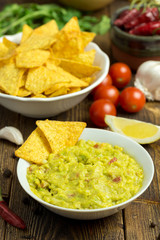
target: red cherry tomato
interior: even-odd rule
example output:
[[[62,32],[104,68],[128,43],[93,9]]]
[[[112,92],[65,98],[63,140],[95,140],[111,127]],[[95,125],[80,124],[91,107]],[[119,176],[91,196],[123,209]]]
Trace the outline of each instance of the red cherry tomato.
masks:
[[[110,101],[105,99],[101,99],[94,101],[91,106],[89,110],[90,118],[91,120],[96,126],[103,127],[107,126],[105,122],[104,123],[104,119],[106,114],[111,115],[117,116],[116,115],[117,113],[115,105]]]
[[[99,87],[104,86],[102,87],[107,86],[113,85],[112,84],[112,80],[109,74],[105,77],[105,78],[98,86],[93,89],[92,94],[94,95],[95,92]]]
[[[111,101],[115,106],[117,106],[119,101],[119,95],[120,95],[119,91],[116,87],[111,85],[112,86],[108,86],[104,87],[102,86],[98,88],[95,92],[94,96],[94,100],[103,99],[107,99]]]
[[[132,76],[132,73],[130,67],[124,63],[118,62],[119,63],[115,63],[110,66],[109,73],[112,79],[113,85],[120,89],[124,88],[130,81]]]
[[[142,109],[146,102],[146,100],[145,96],[142,91],[135,87],[127,87],[121,92],[119,100],[121,107],[126,111],[131,113],[138,112]]]

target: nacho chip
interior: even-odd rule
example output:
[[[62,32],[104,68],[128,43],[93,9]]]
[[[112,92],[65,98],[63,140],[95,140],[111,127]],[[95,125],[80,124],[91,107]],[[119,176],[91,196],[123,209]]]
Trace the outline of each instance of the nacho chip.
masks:
[[[69,88],[63,86],[63,87],[60,88],[55,91],[51,94],[46,97],[54,97],[67,94],[69,90]]]
[[[30,162],[37,164],[41,164],[45,163],[48,158],[49,154],[51,153],[51,149],[49,144],[46,138],[41,130],[37,127],[30,135],[23,145],[15,151],[15,155],[20,158],[24,159]]]
[[[8,52],[8,48],[1,42],[0,43],[0,59],[5,57]]]
[[[38,67],[42,65],[46,62],[50,55],[50,52],[46,50],[34,49],[35,50],[31,50],[25,53],[21,52],[16,56],[16,66],[19,68],[31,68]]]
[[[59,29],[58,30],[58,26],[55,20],[52,20],[48,22],[47,23],[40,26],[35,29],[34,30],[35,33],[37,34],[50,36],[54,37],[53,36],[58,33]]]
[[[81,80],[87,82],[89,86],[95,79],[95,77],[84,77],[86,78],[81,78]]]
[[[72,17],[65,25],[62,29],[61,31],[70,32],[74,31],[77,32],[81,32],[78,21],[78,18],[76,17]]]
[[[17,49],[15,48],[19,45],[11,41],[5,37],[3,39],[3,43],[8,49],[12,50],[13,49]]]
[[[70,87],[87,87],[88,85],[86,82],[76,77],[70,73],[66,71],[60,67],[57,67],[57,74],[58,72],[61,76],[62,78],[63,76],[63,81],[64,83],[66,79],[66,82],[70,82]],[[60,80],[59,82],[61,82]]]
[[[58,27],[55,21],[53,20],[51,20],[51,21],[33,30],[33,31],[27,39],[20,44],[20,46],[15,50],[18,52],[25,52],[29,51],[33,49],[48,49],[56,40],[56,38],[54,37],[57,33],[58,31]]]
[[[55,83],[55,81],[50,84],[49,89],[48,87],[45,91],[45,94],[48,95],[58,90],[59,88],[64,87],[70,88],[71,87],[87,87],[88,85],[88,83],[82,80],[77,78],[71,74],[67,72],[61,68],[60,67],[56,67],[57,70],[56,71],[54,80],[55,80],[57,76],[57,79]],[[53,78],[53,75],[52,76]]]
[[[0,88],[6,92],[7,93],[11,95],[17,96],[19,88],[22,76],[24,72],[24,70],[22,69],[18,69],[15,64],[16,63],[12,62],[1,66],[0,69]]]
[[[49,96],[47,97],[51,97],[52,96],[50,95],[51,93],[53,98],[54,94],[54,93],[57,95],[55,96],[62,95],[62,92],[64,92],[64,94],[67,94],[71,87],[72,88],[80,88],[80,89],[82,88],[78,86],[81,85],[79,82],[67,82],[65,83],[58,83],[52,86],[48,89],[45,91],[45,94]],[[59,93],[58,95],[54,92],[56,92],[61,89],[60,94]],[[86,85],[87,87],[87,84]]]
[[[22,36],[20,44],[22,44],[25,40],[29,38],[29,37],[33,31],[33,29],[29,26],[26,24],[23,25]]]
[[[26,97],[30,95],[32,93],[23,87],[22,87],[20,88],[19,88],[17,96],[22,97]]]
[[[54,92],[51,89],[55,84],[60,83],[62,83],[62,85],[69,82],[72,83],[73,88],[74,86],[78,86],[85,87],[89,85],[85,82],[77,78],[69,73],[65,71],[61,68],[56,66],[54,66],[54,70],[50,70],[44,66],[41,66],[41,67],[30,69],[28,73],[26,82],[25,87],[27,89],[36,95],[44,92],[48,95]]]
[[[20,85],[19,86],[20,88],[25,86],[26,81],[28,72],[28,70],[24,70],[24,72],[20,80]]]
[[[70,88],[70,90],[68,92],[68,94],[80,91],[82,89],[79,87],[74,87]]]
[[[54,70],[56,70],[56,66],[58,66],[60,64],[61,60],[56,58],[57,59],[50,58],[46,60],[48,61],[45,62],[45,65],[48,69],[56,71]]]
[[[42,93],[47,89],[50,87],[52,79],[52,72],[45,67],[43,66],[40,67],[31,69],[28,72],[27,78],[25,86],[26,89],[30,91],[36,95]]]
[[[74,33],[70,34],[63,32],[65,33],[59,34],[57,42],[56,40],[54,45],[53,43],[53,53],[55,57],[60,58],[70,58],[71,54],[73,56],[79,55],[78,54],[83,52],[84,46],[83,48],[83,43],[81,39],[79,34],[78,33]]]
[[[61,67],[68,72],[69,72],[73,75],[79,78],[90,77],[96,72],[101,70],[101,68],[97,66],[94,66],[82,63],[72,60],[65,59],[61,59],[60,67]]]
[[[67,83],[62,82],[61,83],[57,83],[55,84],[51,87],[45,91],[45,95],[48,95],[55,92],[64,87],[65,88],[67,88],[70,83],[71,82],[65,82]]]
[[[29,38],[21,44],[20,45],[16,50],[18,54],[20,52],[25,52],[35,49],[44,49],[44,50],[49,48],[56,40],[54,37],[50,36],[37,34],[33,32]]]
[[[79,55],[75,56],[71,56],[70,60],[71,59],[74,60],[78,62],[83,63],[90,65],[93,65],[95,57],[95,53],[96,53],[95,49],[92,49],[92,50],[81,53]]]
[[[39,94],[35,95],[33,94],[32,93],[31,98],[45,98],[47,97],[43,94]]]
[[[83,40],[84,47],[86,47],[92,40],[93,42],[94,37],[95,39],[96,34],[92,32],[81,32],[81,36]]]
[[[0,43],[0,60],[2,61],[7,60],[15,55],[16,51],[15,53],[15,50],[18,45],[16,43],[12,42],[6,38],[4,36],[3,41],[4,42]]]
[[[75,145],[84,129],[86,127],[86,123],[82,122],[67,122],[55,121],[47,120],[43,121],[39,120],[37,121],[36,122],[37,126],[39,127],[44,134],[49,143],[53,153],[57,153],[66,147],[72,146]]]
[[[0,89],[8,94],[20,96],[39,97],[51,97],[78,91],[88,86],[92,82],[93,78],[92,74],[101,69],[97,66],[93,66],[95,55],[95,49],[85,51],[85,48],[88,43],[93,40],[95,33],[81,32],[77,17],[72,17],[59,32],[57,23],[53,20],[35,29],[33,29],[26,24],[23,27],[22,37],[19,45],[10,41],[4,37],[2,43],[0,43],[0,78]],[[11,81],[11,75],[13,75],[13,81]],[[14,62],[16,62],[16,66],[14,66]]]
[[[56,36],[57,41],[54,43],[52,47],[53,53],[55,57],[64,58],[70,58],[70,56],[76,55],[83,52],[84,50],[84,44],[81,35],[80,27],[79,26],[77,17],[73,17],[62,29]]]

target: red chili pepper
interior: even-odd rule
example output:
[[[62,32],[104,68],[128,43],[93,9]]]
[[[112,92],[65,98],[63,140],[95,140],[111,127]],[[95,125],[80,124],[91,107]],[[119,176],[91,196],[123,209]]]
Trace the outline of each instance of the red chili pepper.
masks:
[[[134,8],[132,9],[126,14],[122,17],[121,18],[117,18],[114,22],[115,25],[120,27],[121,26],[122,26],[128,22],[129,22],[135,18],[139,16],[140,12],[140,11]]]
[[[129,22],[128,22],[124,25],[125,29],[130,29],[142,23],[152,22],[155,21],[159,20],[159,12],[157,8],[155,7],[153,8],[147,8],[143,14],[143,12],[136,18],[133,19]],[[142,9],[140,10],[142,11]]]
[[[8,207],[6,203],[3,199],[1,193],[1,189],[0,192],[0,215],[5,221],[14,226],[18,228],[25,229],[26,227],[26,226],[22,219],[18,216]]]
[[[127,9],[123,11],[122,11],[119,16],[118,19],[124,18],[124,16],[126,16],[130,11],[131,10]]]
[[[158,21],[146,23],[143,23],[130,30],[129,33],[135,35],[149,36],[154,35],[160,35],[160,20]]]

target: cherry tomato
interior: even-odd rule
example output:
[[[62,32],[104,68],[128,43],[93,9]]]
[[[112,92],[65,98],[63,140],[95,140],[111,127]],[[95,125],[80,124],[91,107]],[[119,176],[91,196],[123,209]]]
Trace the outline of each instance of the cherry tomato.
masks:
[[[132,73],[130,67],[124,63],[118,62],[119,63],[115,63],[110,66],[109,73],[112,79],[113,85],[120,89],[124,88],[130,81],[132,76]]]
[[[98,86],[93,89],[92,93],[94,96],[94,94],[99,87],[104,86],[108,86],[112,85],[112,80],[109,74],[105,77],[105,78]]]
[[[89,110],[90,118],[92,122],[96,125],[100,127],[104,127],[106,126],[106,122],[105,124],[104,119],[106,114],[111,115],[117,116],[116,115],[117,113],[115,105],[109,100],[105,99],[100,99],[95,101],[94,101],[91,106]]]
[[[94,96],[94,100],[103,99],[107,99],[111,101],[115,106],[117,106],[119,101],[119,95],[120,95],[119,91],[116,87],[111,85],[112,86],[105,86],[107,87],[103,86],[105,87],[102,86],[98,88],[95,92]]]
[[[138,112],[141,110],[146,102],[146,100],[145,96],[142,91],[135,87],[127,87],[121,92],[119,100],[121,107],[126,111],[131,113]]]

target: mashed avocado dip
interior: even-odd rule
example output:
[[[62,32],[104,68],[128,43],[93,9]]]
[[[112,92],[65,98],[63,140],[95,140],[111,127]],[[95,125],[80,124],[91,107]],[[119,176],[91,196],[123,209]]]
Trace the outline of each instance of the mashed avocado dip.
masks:
[[[65,149],[57,155],[50,154],[48,161],[46,164],[39,166],[34,164],[29,167],[27,171],[27,177],[30,187],[34,194],[43,200],[51,204],[67,208],[78,209],[94,209],[108,207],[121,203],[129,199],[136,194],[142,185],[143,179],[143,170],[135,160],[124,152],[122,148],[118,146],[113,146],[107,143],[99,143],[89,140],[88,141],[80,140],[76,145]]]

